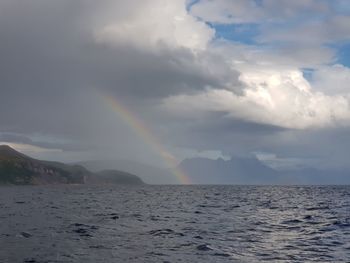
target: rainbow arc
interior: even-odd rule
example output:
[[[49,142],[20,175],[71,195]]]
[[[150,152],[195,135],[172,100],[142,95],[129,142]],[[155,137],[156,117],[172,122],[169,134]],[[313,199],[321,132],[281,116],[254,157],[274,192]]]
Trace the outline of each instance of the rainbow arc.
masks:
[[[135,131],[137,135],[149,145],[166,163],[166,164],[172,168],[171,171],[181,184],[190,184],[191,182],[189,178],[178,166],[178,161],[160,142],[153,134],[150,130],[142,121],[142,120],[129,110],[119,101],[114,97],[103,95],[103,99],[112,110],[116,113],[128,124],[131,129]]]

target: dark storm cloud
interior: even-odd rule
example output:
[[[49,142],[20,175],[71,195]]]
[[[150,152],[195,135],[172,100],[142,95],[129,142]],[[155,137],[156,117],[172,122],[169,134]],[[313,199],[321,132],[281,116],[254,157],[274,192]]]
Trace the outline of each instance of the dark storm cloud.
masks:
[[[207,85],[220,86],[220,80],[200,65],[196,64],[192,53],[184,49],[175,49],[171,51],[164,48],[156,53],[123,45],[119,45],[112,47],[96,42],[93,36],[94,22],[109,18],[96,18],[94,12],[98,13],[97,5],[90,1],[45,1],[38,0],[29,2],[15,1],[0,1],[0,33],[1,37],[0,48],[0,78],[1,82],[0,113],[1,131],[23,133],[41,132],[61,136],[76,137],[81,136],[81,132],[88,130],[94,125],[102,125],[99,106],[94,104],[92,90],[117,95],[130,101],[130,105],[144,103],[147,99],[155,99],[181,92],[201,89]],[[102,7],[112,2],[103,1]]]
[[[165,127],[164,136],[167,140],[172,142],[172,144],[186,148],[193,148],[202,151],[213,149],[221,151],[228,155],[249,155],[253,152],[267,145],[267,140],[278,137],[279,134],[291,131],[287,129],[272,125],[255,123],[229,117],[228,117],[226,112],[211,112],[194,119],[175,118],[171,120],[170,124]]]
[[[37,97],[41,91],[60,94],[62,90],[79,89],[84,89],[87,85],[119,91],[128,95],[141,96],[163,96],[180,92],[186,89],[192,89],[201,88],[205,85],[218,85],[219,81],[201,66],[196,64],[192,53],[185,49],[168,50],[165,48],[156,53],[138,49],[131,46],[121,45],[110,47],[106,45],[96,43],[93,36],[91,21],[93,15],[87,12],[83,12],[88,6],[82,1],[75,2],[67,1],[52,1],[44,3],[46,1],[31,1],[31,4],[9,4],[10,1],[2,4],[3,13],[0,17],[0,32],[3,40],[0,47],[2,88],[9,95],[13,94]],[[49,95],[44,93],[43,97]]]
[[[103,89],[116,92],[117,94],[131,97],[154,98],[159,98],[184,92],[189,92],[201,89],[207,85],[220,85],[220,81],[208,71],[194,63],[195,59],[192,53],[184,49],[172,50],[171,53],[168,49],[161,50],[156,54],[149,53],[132,47],[128,47],[121,45],[113,48],[100,46],[92,46],[88,56],[89,60],[85,59],[84,65],[90,65],[86,70],[91,73],[90,83]]]

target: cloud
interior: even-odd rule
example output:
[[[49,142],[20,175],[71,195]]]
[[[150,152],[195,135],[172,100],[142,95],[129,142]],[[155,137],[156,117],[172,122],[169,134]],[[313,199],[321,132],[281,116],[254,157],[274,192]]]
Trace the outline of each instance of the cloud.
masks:
[[[345,10],[344,5],[341,1],[314,0],[280,1],[273,0],[253,1],[236,1],[222,0],[218,1],[202,0],[191,6],[191,14],[196,16],[205,21],[210,22],[214,29],[220,30],[220,25],[224,24],[228,25],[224,31],[230,40],[243,43],[247,42],[254,47],[249,53],[253,54],[257,60],[261,59],[265,61],[271,60],[279,63],[283,65],[293,65],[299,67],[317,67],[324,64],[334,63],[336,60],[336,49],[332,45],[341,41],[349,41],[349,12],[340,12],[339,9]],[[246,36],[242,38],[235,32],[242,29],[245,31]],[[217,37],[222,36],[218,32]]]
[[[94,153],[88,158],[115,158],[130,159],[134,158],[148,162],[162,162],[148,144],[140,139],[138,134],[131,130],[127,123],[101,100],[101,93],[117,97],[132,111],[147,123],[157,134],[158,122],[154,116],[161,115],[154,111],[154,107],[161,99],[170,95],[198,90],[207,85],[222,86],[223,82],[216,74],[232,81],[238,79],[238,73],[234,71],[221,71],[222,65],[210,66],[210,62],[221,59],[215,54],[206,53],[202,50],[210,39],[213,30],[201,22],[185,13],[186,7],[180,3],[152,1],[138,2],[107,1],[95,2],[80,1],[74,2],[69,1],[49,2],[36,0],[29,3],[10,1],[0,1],[0,33],[4,39],[0,47],[1,60],[0,65],[1,92],[0,101],[0,112],[1,132],[6,133],[8,142],[29,143],[37,146],[64,150],[60,158],[66,160],[66,156],[78,157],[65,152],[79,152],[88,150]],[[164,24],[165,28],[154,31],[154,35],[145,32],[136,39],[127,35],[106,39],[101,36],[106,28],[115,27],[120,23],[136,23],[135,33],[147,30],[152,33],[154,24]],[[201,37],[200,42],[187,41],[192,33]],[[168,10],[167,15],[172,15],[175,21],[167,21],[168,17],[162,14],[164,8]],[[43,139],[38,140],[28,139],[38,135]],[[69,145],[62,143],[54,143],[58,140],[67,141]],[[17,134],[18,136],[9,138],[9,134]],[[151,23],[149,17],[155,17]],[[154,9],[155,3],[160,7]]]
[[[165,1],[157,0],[135,1],[82,1],[55,1],[35,0],[28,2],[16,0],[1,0],[0,5],[0,32],[2,39],[0,46],[0,121],[3,140],[49,148],[60,148],[68,159],[67,151],[78,153],[91,151],[89,158],[135,158],[152,162],[162,161],[127,123],[101,99],[101,94],[116,97],[136,116],[144,121],[157,138],[169,149],[185,148],[195,152],[238,154],[248,155],[252,152],[263,151],[280,154],[290,146],[295,157],[310,152],[305,146],[295,146],[294,136],[308,144],[307,148],[320,150],[317,140],[311,140],[312,135],[322,139],[329,139],[341,129],[347,129],[349,121],[349,93],[347,87],[349,68],[343,65],[333,65],[337,58],[336,48],[331,45],[348,40],[348,17],[345,12],[335,11],[336,4],[326,1],[196,1],[189,8],[186,1]],[[248,25],[255,24],[257,33],[252,35],[249,44],[238,38],[229,39],[219,38],[217,23]],[[303,76],[303,68],[309,68],[314,75],[307,79]],[[325,135],[317,132],[334,128]],[[345,148],[338,155],[346,153]],[[342,144],[334,139],[336,145]]]
[[[336,64],[331,66],[324,66],[320,68],[313,73],[312,80],[312,85],[316,88],[314,89],[330,95],[343,94],[350,94],[350,85],[349,87],[350,79],[350,69],[340,64]]]
[[[255,1],[245,0],[232,1],[226,0],[213,1],[207,0],[201,0],[191,7],[191,14],[200,18],[206,21],[217,23],[250,23],[259,21],[263,17],[263,13],[260,7]]]
[[[137,3],[138,8],[143,10],[129,17],[122,19],[117,19],[105,25],[101,29],[97,29],[95,35],[98,42],[114,44],[123,43],[132,44],[140,48],[155,47],[157,48],[163,44],[175,48],[181,47],[188,48],[192,50],[204,50],[214,35],[214,30],[209,27],[203,22],[188,14],[186,8],[185,1],[175,1],[149,0],[142,3]]]
[[[285,128],[296,129],[301,129],[315,127],[322,127],[349,123],[350,118],[349,101],[347,97],[339,95],[328,96],[322,93],[313,91],[310,85],[303,77],[302,73],[298,70],[273,71],[273,70],[258,69],[254,70],[250,69],[250,71],[242,72],[240,78],[241,82],[245,84],[245,88],[242,95],[237,95],[228,90],[209,89],[204,92],[193,95],[184,95],[172,96],[164,100],[164,107],[170,111],[179,113],[189,117],[197,114],[201,112],[211,111],[224,112],[227,118],[236,118],[258,123],[274,125]]]
[[[49,139],[42,136],[38,136],[43,138],[38,138],[34,139],[24,135],[12,133],[1,133],[0,136],[0,141],[3,143],[12,143],[24,145],[29,145],[37,147],[44,150],[48,150],[71,151],[88,151],[89,149],[88,145],[80,145],[73,141],[63,140],[57,140],[57,138],[49,138]]]
[[[259,42],[266,43],[278,41],[279,42],[294,43],[301,44],[309,46],[317,46],[325,44],[331,44],[338,41],[350,41],[350,30],[348,26],[350,22],[350,17],[342,15],[333,15],[326,19],[318,20],[307,21],[303,23],[300,23],[295,26],[289,27],[269,27],[262,31],[262,33],[258,39]]]
[[[306,13],[311,14],[315,13],[320,14],[324,13],[326,14],[330,11],[330,7],[327,1],[307,0],[297,0],[293,1],[283,0],[264,0],[260,1],[250,0],[238,0],[234,1],[226,0],[220,0],[216,1],[210,0],[201,0],[191,7],[191,14],[192,14],[206,21],[217,23],[229,24],[234,23],[253,23],[276,22],[280,22],[287,19],[290,19],[301,16]]]
[[[135,7],[140,7],[138,1],[131,2],[126,5],[116,1],[102,1],[98,9],[96,3],[81,1],[76,2],[64,1],[50,3],[38,0],[24,6],[9,0],[0,2],[2,12],[0,30],[4,40],[0,48],[1,60],[1,92],[6,95],[0,97],[0,115],[3,131],[54,133],[59,136],[79,135],[82,130],[91,130],[89,118],[99,116],[101,110],[94,100],[95,92],[108,92],[118,96],[137,99],[141,96],[150,98],[161,97],[187,90],[200,88],[208,83],[218,83],[215,77],[199,61],[191,51],[181,47],[164,47],[158,52],[143,50],[133,47],[128,43],[111,47],[103,44],[95,39],[95,35],[98,30],[103,31],[106,24],[118,24],[118,20],[111,22],[112,16],[103,17],[107,10],[115,12],[117,18],[124,21],[134,19]],[[168,5],[172,8],[168,11],[173,13],[172,0],[168,4],[164,3],[156,10],[159,12]],[[148,1],[145,5],[152,12],[152,2]],[[125,7],[124,13],[120,11],[120,6]],[[86,112],[90,112],[90,116],[85,118]],[[194,18],[190,23],[197,24]],[[169,44],[172,39],[165,39]],[[148,25],[150,31],[153,25]],[[160,35],[162,39],[167,37]],[[137,41],[142,43],[143,39]]]

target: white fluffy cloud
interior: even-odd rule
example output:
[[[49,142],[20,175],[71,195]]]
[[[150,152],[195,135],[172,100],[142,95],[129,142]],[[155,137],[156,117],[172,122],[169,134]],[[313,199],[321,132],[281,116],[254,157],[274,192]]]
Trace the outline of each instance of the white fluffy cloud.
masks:
[[[237,1],[225,0],[211,1],[213,0],[201,0],[191,7],[191,14],[203,20],[216,24],[226,24],[235,26],[226,30],[232,30],[232,36],[235,31],[240,30],[249,32],[251,26],[255,28],[251,39],[264,46],[255,46],[257,54],[263,59],[268,58],[274,60],[278,60],[283,64],[293,65],[299,67],[317,67],[324,64],[334,63],[336,56],[335,48],[329,46],[340,41],[350,41],[350,31],[349,29],[350,17],[346,12],[345,4],[341,1],[336,0],[332,1],[324,0],[297,0],[293,1],[283,0],[264,0],[260,1],[248,0]],[[236,37],[235,41],[240,42],[240,38]],[[341,8],[341,12],[335,11]]]
[[[185,0],[176,1],[170,0],[147,0],[149,1],[137,2],[138,8],[142,9],[139,12],[130,14],[130,16],[124,16],[123,19],[116,19],[109,22],[96,30],[96,37],[99,42],[106,42],[112,44],[121,43],[128,44],[132,44],[138,47],[152,47],[164,44],[170,47],[181,47],[188,48],[192,50],[201,50],[205,49],[208,43],[214,37],[214,30],[209,27],[203,22],[188,14],[186,7]]]
[[[350,68],[337,64],[332,66],[324,66],[315,71],[313,75],[313,85],[315,89],[326,94],[334,95],[335,94],[350,94]]]
[[[242,119],[248,121],[265,124],[294,129],[301,129],[313,127],[322,127],[336,125],[343,125],[350,124],[350,116],[349,101],[346,96],[338,95],[329,96],[322,93],[314,91],[308,82],[304,78],[302,74],[299,70],[278,70],[252,69],[242,73],[240,79],[245,87],[242,95],[236,95],[233,91],[211,88],[206,91],[195,95],[183,95],[173,96],[166,99],[163,106],[172,112],[180,113],[190,117],[193,114],[214,111],[225,112],[228,118]]]

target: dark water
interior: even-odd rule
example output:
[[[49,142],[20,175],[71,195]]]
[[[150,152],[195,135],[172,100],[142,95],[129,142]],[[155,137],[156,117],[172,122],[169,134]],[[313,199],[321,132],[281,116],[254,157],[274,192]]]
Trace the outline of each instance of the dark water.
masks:
[[[0,262],[146,262],[319,262],[350,262],[350,187],[291,187],[207,186],[161,186],[96,188],[84,186],[59,186],[55,187],[0,187]]]

